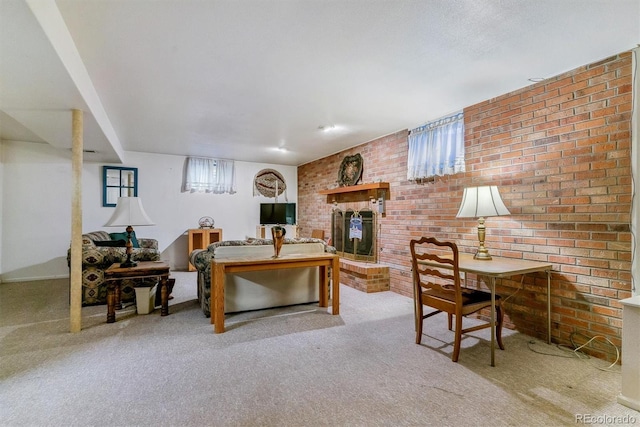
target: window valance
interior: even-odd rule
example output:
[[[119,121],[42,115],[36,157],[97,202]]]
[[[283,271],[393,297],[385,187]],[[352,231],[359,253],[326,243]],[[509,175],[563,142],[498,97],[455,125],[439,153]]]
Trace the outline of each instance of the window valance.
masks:
[[[201,192],[217,194],[227,193],[232,194],[236,193],[235,182],[235,165],[233,160],[193,157],[187,157],[185,164],[185,171],[183,185],[183,192]]]
[[[408,140],[408,166],[407,179],[416,181],[436,176],[452,174],[465,171],[464,152],[464,119],[463,112],[452,115],[411,130]]]

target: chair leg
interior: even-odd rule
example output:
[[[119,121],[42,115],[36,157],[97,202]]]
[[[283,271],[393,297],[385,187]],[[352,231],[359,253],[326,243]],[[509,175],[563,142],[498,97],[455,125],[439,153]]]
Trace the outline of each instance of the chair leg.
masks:
[[[457,363],[459,355],[461,346],[462,326],[462,316],[456,315],[455,323],[455,333],[454,350],[452,356],[452,361]]]
[[[503,310],[500,303],[499,302],[496,306],[496,340],[500,349],[504,351],[504,346],[502,340],[502,331],[504,311]]]
[[[423,318],[423,311],[422,304],[418,304],[416,308],[415,323],[416,321],[416,344],[421,344],[421,343],[423,324],[424,319]]]
[[[450,313],[448,313],[448,328],[451,332],[453,330],[452,327],[452,314]]]

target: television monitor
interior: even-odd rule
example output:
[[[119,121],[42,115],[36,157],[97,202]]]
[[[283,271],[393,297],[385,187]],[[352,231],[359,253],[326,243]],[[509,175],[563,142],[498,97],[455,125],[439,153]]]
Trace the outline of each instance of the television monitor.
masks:
[[[287,224],[291,225],[295,225],[296,221],[296,203],[261,203],[260,208],[260,224],[267,225],[279,224],[283,225]]]

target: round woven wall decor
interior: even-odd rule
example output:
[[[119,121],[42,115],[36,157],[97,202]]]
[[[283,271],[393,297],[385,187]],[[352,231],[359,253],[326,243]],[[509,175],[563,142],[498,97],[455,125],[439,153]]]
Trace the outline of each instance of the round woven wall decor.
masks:
[[[280,195],[284,193],[286,189],[286,184],[284,178],[278,171],[271,169],[264,169],[257,173],[254,179],[254,196],[259,194],[269,198],[276,197],[276,186],[278,195]]]
[[[340,186],[352,186],[357,184],[360,179],[362,174],[363,164],[363,159],[360,153],[353,155],[343,158],[340,168],[338,176],[338,182]]]

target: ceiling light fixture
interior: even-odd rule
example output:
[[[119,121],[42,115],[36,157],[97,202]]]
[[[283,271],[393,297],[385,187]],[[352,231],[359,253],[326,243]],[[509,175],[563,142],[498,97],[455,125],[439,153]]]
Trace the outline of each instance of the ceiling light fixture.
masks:
[[[545,78],[539,77],[535,77],[531,78],[528,78],[529,81],[534,82],[540,82],[545,80]]]
[[[317,127],[319,128],[318,129],[324,132],[328,132],[332,131],[336,129],[336,126],[334,125],[321,125]]]

